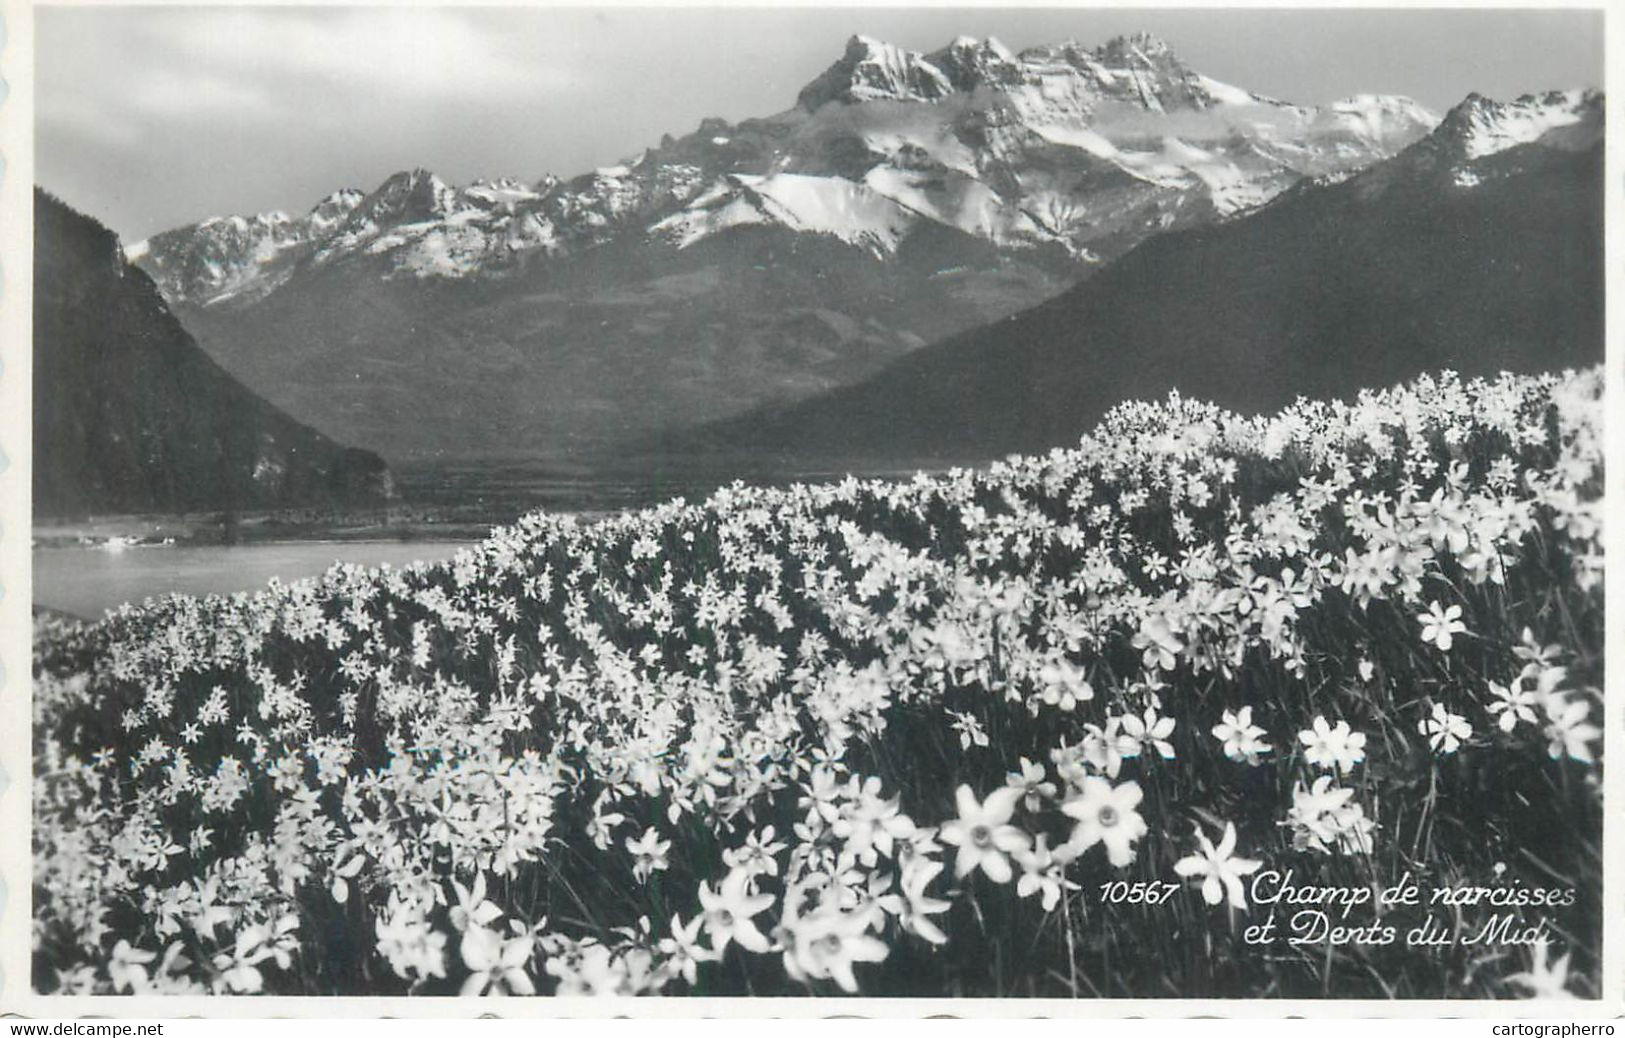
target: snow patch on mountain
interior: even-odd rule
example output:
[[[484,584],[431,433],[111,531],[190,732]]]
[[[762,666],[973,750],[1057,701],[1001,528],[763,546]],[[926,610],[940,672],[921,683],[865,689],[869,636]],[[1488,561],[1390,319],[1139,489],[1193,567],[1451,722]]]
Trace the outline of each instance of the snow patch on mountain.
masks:
[[[1008,205],[1005,200],[984,183],[971,176],[955,171],[939,174],[878,165],[865,174],[863,185],[877,194],[893,200],[910,212],[919,214],[972,235],[1001,245],[1018,244],[1042,235],[1042,231],[1027,214]]]
[[[652,226],[651,231],[685,247],[721,230],[751,224],[779,225],[798,232],[830,235],[882,258],[894,254],[900,240],[919,218],[919,214],[867,186],[842,179],[783,173],[766,176],[731,174],[682,211]]]
[[[491,208],[512,208],[542,198],[541,194],[513,177],[504,177],[496,180],[478,180],[461,191],[464,197],[476,203],[482,203]]]
[[[1079,149],[1099,158],[1111,161],[1118,161],[1124,158],[1116,146],[1099,133],[1086,127],[1051,124],[1039,124],[1032,127],[1033,131],[1047,141],[1064,146]]]
[[[1264,98],[1243,89],[1219,81],[1207,76],[1198,74],[1195,79],[1202,89],[1215,103],[1231,105],[1252,105],[1271,102]]]

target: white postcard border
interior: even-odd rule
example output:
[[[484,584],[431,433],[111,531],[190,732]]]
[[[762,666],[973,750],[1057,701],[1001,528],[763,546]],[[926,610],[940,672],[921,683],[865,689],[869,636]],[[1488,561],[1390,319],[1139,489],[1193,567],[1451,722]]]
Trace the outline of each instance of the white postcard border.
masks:
[[[1618,766],[1606,769],[1604,827],[1604,918],[1601,999],[1578,1002],[1146,999],[1141,1000],[796,998],[504,999],[365,997],[237,997],[41,996],[30,991],[31,708],[31,493],[32,224],[34,73],[33,0],[0,0],[0,82],[0,159],[0,438],[0,733],[0,1014],[47,1019],[114,1017],[123,1019],[405,1017],[601,1018],[619,1016],[679,1018],[825,1018],[835,1015],[898,1019],[943,1015],[973,1018],[1249,1017],[1588,1019],[1625,1015],[1625,887],[1622,883],[1625,776]],[[1082,4],[1050,1],[1002,6],[1125,8],[1567,8],[1605,11],[1606,92],[1625,97],[1619,55],[1625,12],[1610,10],[1609,0],[1498,2],[1254,2],[1234,5],[1208,0],[1156,3],[1115,0]],[[1625,327],[1625,304],[1616,290],[1606,300],[1608,339],[1606,370],[1608,462],[1625,459],[1625,384],[1615,329]],[[1625,261],[1620,238],[1624,134],[1610,133],[1606,145],[1606,282],[1625,286]],[[1605,490],[1606,591],[1610,602],[1625,594],[1625,574],[1612,562],[1625,548],[1618,477]],[[1625,746],[1625,667],[1606,668],[1606,746]],[[552,6],[747,7],[766,5],[728,0],[691,4],[686,0],[603,1]],[[1625,622],[1606,624],[1606,656],[1625,661]],[[988,7],[1000,4],[887,0],[886,7]],[[448,1],[443,6],[548,6],[533,0]],[[863,7],[862,2],[793,2],[776,6]],[[261,6],[292,5],[299,0],[262,0]],[[70,5],[125,6],[123,0]],[[391,6],[374,0],[347,6]],[[404,5],[440,6],[415,0]]]

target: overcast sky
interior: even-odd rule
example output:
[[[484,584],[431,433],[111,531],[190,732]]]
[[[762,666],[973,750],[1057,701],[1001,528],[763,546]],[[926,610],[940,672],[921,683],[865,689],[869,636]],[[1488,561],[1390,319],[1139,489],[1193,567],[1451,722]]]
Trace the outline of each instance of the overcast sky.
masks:
[[[1597,12],[1531,11],[932,9],[643,9],[38,7],[37,18],[37,180],[132,240],[209,215],[275,209],[302,211],[339,186],[370,189],[396,170],[422,165],[459,184],[483,176],[571,175],[614,162],[712,115],[734,120],[787,109],[802,85],[840,56],[846,39],[859,31],[914,49],[933,50],[961,33],[995,36],[1014,49],[1072,38],[1089,45],[1138,29],[1159,34],[1194,69],[1251,90],[1301,103],[1322,103],[1357,93],[1407,94],[1441,113],[1472,90],[1500,99],[1545,89],[1603,85],[1601,19]]]

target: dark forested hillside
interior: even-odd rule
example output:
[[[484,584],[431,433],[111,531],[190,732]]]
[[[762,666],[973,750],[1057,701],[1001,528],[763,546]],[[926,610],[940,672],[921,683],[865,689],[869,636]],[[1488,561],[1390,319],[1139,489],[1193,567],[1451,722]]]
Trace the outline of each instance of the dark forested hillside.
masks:
[[[1342,183],[1303,186],[1258,213],[1228,223],[1154,238],[1081,286],[1043,305],[908,355],[867,381],[782,409],[764,409],[710,429],[711,443],[853,457],[937,455],[962,460],[1073,443],[1110,408],[1125,399],[1161,399],[1172,389],[1234,409],[1269,411],[1302,396],[1341,396],[1449,367],[1466,375],[1553,370],[1596,363],[1603,357],[1602,145],[1575,146],[1571,136],[1554,147],[1533,143],[1463,163],[1433,140]]]
[[[201,350],[169,310],[149,276],[127,263],[115,234],[42,190],[35,191],[33,490],[36,515],[272,508],[299,505],[352,505],[384,501],[393,495],[390,474],[378,455],[342,446],[285,415],[234,380]]]

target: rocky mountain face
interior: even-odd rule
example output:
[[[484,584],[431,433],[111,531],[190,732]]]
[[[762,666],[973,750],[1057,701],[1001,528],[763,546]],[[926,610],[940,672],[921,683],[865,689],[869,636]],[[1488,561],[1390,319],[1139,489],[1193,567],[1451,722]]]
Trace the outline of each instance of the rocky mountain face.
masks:
[[[57,517],[95,513],[213,511],[380,504],[394,496],[390,473],[377,454],[343,447],[283,414],[235,381],[202,351],[177,321],[149,276],[127,262],[115,234],[46,193],[35,190],[33,487],[35,515]]]
[[[1603,97],[1575,90],[1499,103],[1474,95],[1452,110],[1433,133],[1390,159],[1353,176],[1303,183],[1244,219],[1159,236],[1140,246],[1092,279],[1034,309],[916,351],[869,379],[786,408],[766,409],[711,427],[703,442],[818,457],[871,458],[932,455],[964,462],[1076,442],[1109,408],[1126,399],[1161,399],[1172,389],[1242,411],[1272,411],[1300,396],[1344,396],[1447,368],[1466,376],[1545,371],[1597,363],[1603,359]]]
[[[1193,71],[1156,38],[1133,35],[1090,49],[1072,42],[1013,53],[995,40],[961,39],[926,55],[860,36],[780,114],[733,123],[713,118],[622,163],[565,180],[494,180],[456,187],[421,169],[395,174],[372,192],[336,191],[307,214],[217,218],[164,233],[131,250],[212,355],[276,404],[349,440],[400,454],[473,454],[622,439],[810,394],[863,377],[923,344],[1040,303],[1160,231],[1213,224],[1252,210],[1305,178],[1343,175],[1391,156],[1431,131],[1437,118],[1405,98],[1363,96],[1315,109],[1259,96]]]

